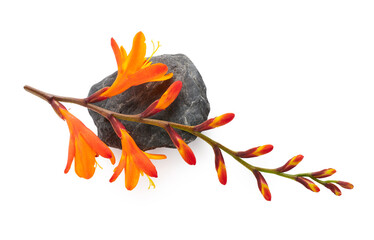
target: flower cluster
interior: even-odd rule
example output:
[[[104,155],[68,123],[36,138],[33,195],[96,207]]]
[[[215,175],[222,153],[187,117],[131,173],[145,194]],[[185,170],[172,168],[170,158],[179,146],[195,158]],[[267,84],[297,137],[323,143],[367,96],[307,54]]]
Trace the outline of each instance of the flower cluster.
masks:
[[[125,187],[130,191],[137,186],[140,176],[146,176],[149,180],[149,187],[156,187],[152,179],[158,177],[157,169],[150,159],[166,159],[165,155],[147,153],[141,150],[119,119],[154,125],[164,129],[186,163],[192,165],[196,165],[196,157],[192,150],[175,129],[183,130],[200,138],[213,147],[215,166],[219,182],[224,186],[227,182],[227,172],[222,150],[252,172],[257,182],[259,190],[266,200],[271,201],[271,195],[269,187],[262,173],[273,174],[295,180],[313,192],[319,192],[320,190],[316,183],[320,184],[329,189],[336,195],[342,195],[337,185],[347,189],[352,189],[353,185],[347,182],[334,180],[320,180],[334,174],[337,170],[330,168],[310,173],[294,174],[286,173],[298,165],[303,159],[303,155],[298,155],[292,158],[280,167],[272,169],[257,167],[242,159],[258,157],[273,151],[273,146],[268,144],[242,151],[234,151],[213,140],[201,132],[223,126],[232,121],[236,115],[232,113],[227,113],[217,117],[209,119],[195,126],[190,126],[148,118],[166,109],[170,104],[174,102],[182,88],[182,81],[174,81],[160,98],[148,106],[142,113],[134,115],[127,115],[116,113],[92,104],[115,96],[134,86],[149,82],[169,80],[174,74],[168,72],[168,67],[161,63],[152,64],[151,58],[157,50],[159,45],[154,50],[150,57],[146,58],[146,49],[145,38],[143,32],[138,32],[134,37],[131,51],[127,54],[126,50],[118,45],[115,40],[111,38],[111,44],[117,64],[118,70],[117,77],[111,86],[103,88],[86,98],[81,99],[62,97],[46,93],[25,85],[26,90],[49,102],[59,117],[66,121],[70,134],[68,157],[65,173],[68,173],[74,160],[76,161],[74,167],[77,175],[82,178],[89,179],[94,175],[97,166],[101,167],[95,159],[99,156],[109,159],[113,165],[117,164],[114,155],[108,146],[104,143],[89,129],[63,106],[60,102],[71,102],[88,108],[95,111],[105,117],[111,124],[117,136],[121,139],[122,149],[122,155],[109,181],[114,182],[124,171]]]

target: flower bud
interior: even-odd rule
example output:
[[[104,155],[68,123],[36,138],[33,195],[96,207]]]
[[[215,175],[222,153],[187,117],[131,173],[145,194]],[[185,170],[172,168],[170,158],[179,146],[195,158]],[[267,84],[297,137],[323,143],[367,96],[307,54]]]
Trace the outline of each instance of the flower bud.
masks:
[[[327,168],[329,169],[326,169],[319,171],[311,173],[311,177],[312,176],[316,178],[323,178],[328,177],[334,174],[335,172],[336,174],[336,170],[331,168]]]
[[[235,114],[231,113],[227,113],[220,116],[213,118],[207,120],[200,124],[195,126],[194,129],[194,130],[199,132],[222,126],[232,121],[235,116]]]
[[[319,192],[320,190],[316,184],[314,182],[303,177],[296,177],[295,180],[302,184],[308,189],[314,192]]]
[[[236,153],[237,156],[243,158],[248,158],[257,157],[268,153],[273,150],[273,146],[271,145],[265,145],[257,147],[248,150],[246,151],[241,151]]]
[[[182,83],[181,81],[177,81],[172,84],[169,87],[164,93],[161,97],[161,98],[152,103],[145,111],[140,114],[140,118],[141,116],[143,118],[152,116],[163,110],[165,110],[170,104],[174,102],[174,101],[177,97],[178,96],[183,84]]]
[[[183,140],[179,134],[171,127],[168,125],[165,129],[168,133],[174,145],[175,145],[185,162],[191,165],[195,165],[196,163],[196,159],[194,154],[190,148]]]
[[[221,184],[225,185],[227,182],[227,174],[224,160],[222,154],[222,153],[219,147],[215,146],[213,148],[215,155],[215,167],[217,172],[218,178]]]
[[[335,195],[340,196],[341,194],[341,192],[339,188],[335,185],[331,183],[327,183],[325,184],[324,185],[324,186],[332,191]]]
[[[288,171],[292,169],[300,163],[303,158],[303,155],[297,155],[292,158],[285,164],[283,166],[276,169],[279,172],[284,172]]]
[[[342,181],[336,181],[335,183],[346,189],[353,189],[354,187],[351,183]]]
[[[268,185],[263,176],[259,171],[255,170],[253,170],[253,174],[254,174],[257,180],[258,186],[259,189],[264,198],[268,201],[271,201],[271,194]]]

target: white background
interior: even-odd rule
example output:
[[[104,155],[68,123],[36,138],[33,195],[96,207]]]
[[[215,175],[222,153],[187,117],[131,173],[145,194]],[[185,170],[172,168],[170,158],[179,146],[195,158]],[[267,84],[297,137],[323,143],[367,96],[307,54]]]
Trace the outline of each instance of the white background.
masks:
[[[3,1],[0,5],[1,36],[0,41],[1,116],[0,217],[0,239],[286,239],[373,239],[373,169],[374,119],[373,115],[374,7],[373,1],[284,1],[107,1],[100,3],[93,1],[62,1],[58,3],[49,1]],[[129,51],[134,34],[140,30],[144,32],[151,53],[150,40],[160,41],[162,45],[157,54],[185,53],[197,66],[207,86],[212,117],[228,112],[235,112],[236,118],[229,125],[206,133],[234,150],[242,150],[265,144],[272,144],[276,147],[269,155],[249,161],[254,165],[277,168],[297,153],[306,157],[293,173],[315,171],[330,167],[337,169],[334,179],[350,181],[356,186],[354,190],[342,190],[342,196],[338,197],[322,186],[320,193],[313,193],[294,181],[265,174],[273,197],[271,203],[264,200],[251,173],[225,154],[229,182],[224,186],[219,184],[214,167],[214,155],[209,146],[199,139],[190,145],[197,157],[197,166],[188,166],[174,149],[158,149],[153,152],[168,154],[168,160],[155,162],[159,174],[155,190],[148,190],[147,178],[142,178],[137,188],[130,192],[125,189],[123,174],[113,183],[109,183],[113,168],[107,159],[99,158],[99,163],[105,169],[98,169],[91,180],[79,179],[72,170],[67,174],[62,173],[66,164],[69,134],[66,124],[59,119],[48,104],[23,90],[26,84],[48,92],[66,96],[85,97],[91,85],[99,81],[116,70],[116,63],[109,43],[112,36]],[[78,106],[65,105],[90,128],[97,131],[86,110]],[[120,158],[120,150],[114,150],[116,157]]]

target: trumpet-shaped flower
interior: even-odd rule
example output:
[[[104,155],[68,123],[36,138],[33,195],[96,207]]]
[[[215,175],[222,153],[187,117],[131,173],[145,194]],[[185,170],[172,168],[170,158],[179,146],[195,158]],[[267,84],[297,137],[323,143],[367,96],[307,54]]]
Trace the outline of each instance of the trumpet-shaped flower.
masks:
[[[107,145],[105,144],[89,129],[78,119],[63,107],[61,104],[58,110],[64,120],[66,120],[70,133],[70,139],[69,146],[68,159],[66,167],[64,172],[68,173],[71,167],[73,161],[75,158],[75,171],[78,176],[83,178],[88,179],[92,177],[98,164],[96,161],[96,157],[99,155],[110,160],[113,165],[115,161],[114,155]]]
[[[117,62],[118,72],[116,79],[110,87],[93,98],[88,98],[90,102],[100,101],[111,97],[121,93],[133,86],[136,86],[144,83],[158,81],[163,81],[171,78],[173,74],[166,74],[169,68],[164,64],[160,63],[152,64],[150,60],[154,53],[158,50],[158,46],[147,60],[145,57],[146,53],[145,35],[141,32],[139,32],[134,36],[132,48],[129,55],[122,46],[120,48],[113,38],[111,40],[111,45]]]
[[[137,186],[139,179],[140,175],[146,174],[150,182],[150,186],[154,186],[153,181],[148,177],[157,177],[157,172],[155,167],[149,158],[156,159],[162,159],[166,158],[165,155],[160,155],[145,153],[137,146],[135,142],[132,138],[122,126],[119,130],[122,146],[122,155],[120,161],[118,165],[115,169],[110,181],[111,182],[115,181],[122,171],[124,170],[125,174],[125,186],[128,190],[132,190]],[[117,125],[119,122],[117,120]]]

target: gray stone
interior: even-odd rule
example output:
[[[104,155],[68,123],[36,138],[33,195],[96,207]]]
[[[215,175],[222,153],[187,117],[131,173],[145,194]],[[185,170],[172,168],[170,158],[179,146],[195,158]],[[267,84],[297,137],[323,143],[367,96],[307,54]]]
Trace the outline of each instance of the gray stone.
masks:
[[[199,72],[189,58],[182,54],[171,55],[167,54],[151,58],[153,63],[163,63],[168,66],[168,70],[174,74],[171,79],[161,82],[152,82],[133,87],[121,94],[100,102],[94,103],[97,105],[115,112],[126,114],[137,114],[142,112],[153,102],[159,98],[174,81],[179,80],[183,82],[183,87],[177,99],[165,110],[151,117],[151,118],[165,120],[192,126],[199,124],[206,120],[210,110],[210,106],[206,94],[206,87]],[[167,133],[164,129],[154,126],[121,120],[142,151],[161,147],[174,147]],[[88,110],[98,130],[98,135],[101,140],[111,147],[121,148],[121,142],[114,132],[109,122],[103,117],[95,112]],[[104,87],[110,86],[114,81],[117,75],[117,71],[91,87],[89,95]],[[196,137],[188,133],[176,130],[187,143],[192,142]]]

